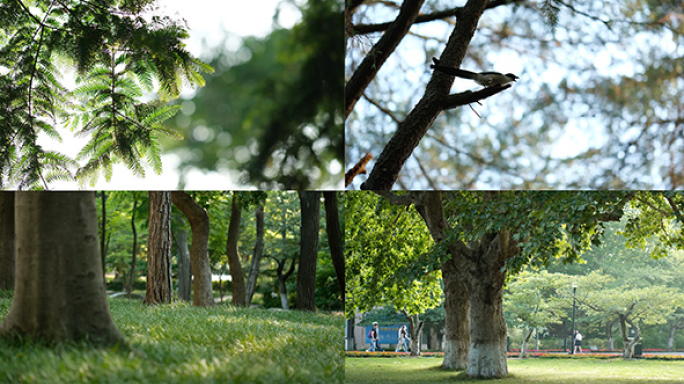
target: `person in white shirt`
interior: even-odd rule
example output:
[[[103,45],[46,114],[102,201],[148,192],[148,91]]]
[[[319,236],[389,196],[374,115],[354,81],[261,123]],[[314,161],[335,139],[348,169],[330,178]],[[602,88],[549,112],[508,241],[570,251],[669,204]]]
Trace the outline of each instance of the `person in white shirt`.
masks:
[[[581,349],[582,341],[582,336],[579,330],[575,330],[574,341],[574,353],[582,353],[582,347]]]
[[[404,351],[408,353],[407,339],[410,343],[410,339],[408,336],[407,332],[406,325],[402,325],[399,330],[398,333],[398,341],[397,346],[395,352],[399,352],[399,347],[403,347]]]

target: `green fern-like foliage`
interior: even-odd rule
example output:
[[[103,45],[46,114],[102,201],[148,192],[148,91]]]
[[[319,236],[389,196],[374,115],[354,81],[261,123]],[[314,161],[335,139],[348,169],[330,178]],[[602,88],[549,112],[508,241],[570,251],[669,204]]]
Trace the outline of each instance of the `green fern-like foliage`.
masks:
[[[50,182],[58,180],[77,180],[94,182],[101,170],[109,180],[113,163],[122,162],[136,174],[145,175],[141,161],[147,161],[157,173],[161,172],[159,136],[176,134],[163,126],[163,122],[177,112],[178,107],[164,105],[168,101],[177,97],[184,85],[204,85],[200,72],[211,72],[212,68],[193,57],[185,49],[182,40],[188,36],[183,24],[166,17],[153,16],[149,22],[141,16],[153,6],[153,0],[8,0],[0,3],[0,132],[0,188],[49,188]],[[80,168],[77,162],[57,152],[44,150],[37,140],[40,133],[59,140],[58,125],[63,120],[80,134],[90,135],[90,140],[75,160],[85,162]],[[76,90],[67,90],[59,81],[64,67],[55,63],[65,64],[78,73]],[[160,88],[157,100],[142,102],[143,91],[152,91],[156,82]]]

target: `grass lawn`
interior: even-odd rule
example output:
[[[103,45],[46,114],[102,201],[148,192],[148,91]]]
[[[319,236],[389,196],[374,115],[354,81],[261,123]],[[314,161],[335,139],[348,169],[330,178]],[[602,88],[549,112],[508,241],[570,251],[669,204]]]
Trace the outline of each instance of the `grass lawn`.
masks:
[[[343,331],[344,321],[343,315],[301,313],[296,311],[277,311],[220,306],[212,308],[194,308],[186,304],[151,307],[142,306],[136,301],[115,299],[109,301],[113,318],[132,349],[99,349],[84,345],[61,345],[54,348],[36,344],[12,345],[0,340],[0,383],[342,383],[344,379]],[[0,296],[0,320],[5,318],[11,301],[5,296]]]
[[[469,382],[507,384],[531,383],[570,384],[588,384],[599,383],[620,384],[655,383],[659,384],[684,383],[684,361],[631,360],[609,359],[508,359],[509,376],[503,379],[483,380],[469,379],[461,372],[450,372],[439,369],[442,358],[402,358],[345,358],[346,376],[345,383],[370,383],[379,384],[390,383],[394,384],[409,383],[446,383]]]

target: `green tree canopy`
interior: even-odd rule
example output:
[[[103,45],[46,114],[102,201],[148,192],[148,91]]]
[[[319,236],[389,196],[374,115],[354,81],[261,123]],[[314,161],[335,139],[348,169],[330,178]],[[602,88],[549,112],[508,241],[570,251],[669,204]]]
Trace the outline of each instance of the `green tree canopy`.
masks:
[[[122,162],[136,174],[144,174],[141,161],[146,160],[157,173],[161,171],[159,135],[174,134],[161,124],[179,109],[164,103],[178,96],[183,84],[205,84],[199,72],[210,72],[212,68],[187,53],[182,40],[189,36],[182,21],[153,14],[154,0],[9,0],[0,4],[0,133],[0,187],[33,188],[48,188],[52,180],[70,180],[93,181],[101,169],[107,179],[111,176],[112,163]],[[86,135],[91,139],[74,160],[59,152],[44,150],[38,142],[40,133],[60,140],[59,125],[65,121],[78,134]],[[159,100],[143,101],[143,91],[152,91],[155,83],[160,85]],[[75,90],[62,84],[62,77],[75,77]],[[81,160],[86,163],[82,167],[75,160]]]

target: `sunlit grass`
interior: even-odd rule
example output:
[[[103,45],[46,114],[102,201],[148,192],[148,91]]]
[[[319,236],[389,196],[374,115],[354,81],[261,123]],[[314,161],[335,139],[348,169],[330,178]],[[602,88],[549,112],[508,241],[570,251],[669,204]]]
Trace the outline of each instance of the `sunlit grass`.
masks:
[[[125,337],[131,349],[100,349],[82,345],[66,345],[49,347],[33,344],[17,346],[0,341],[0,383],[220,383],[342,383],[344,376],[343,337],[343,315],[315,314],[292,311],[277,311],[220,306],[212,308],[195,308],[186,304],[151,307],[142,306],[138,302],[125,300],[110,300],[110,307],[115,322]],[[9,308],[9,299],[0,295],[0,320],[5,317]]]
[[[684,383],[684,361],[667,361],[608,359],[508,359],[509,376],[502,379],[487,380],[469,379],[462,372],[446,371],[439,368],[442,362],[442,358],[346,358],[345,363],[346,376],[345,383],[401,384],[406,383],[450,383],[467,382],[508,384],[537,383],[560,384],[594,384],[598,383],[613,384],[630,384],[655,383],[659,384]]]

